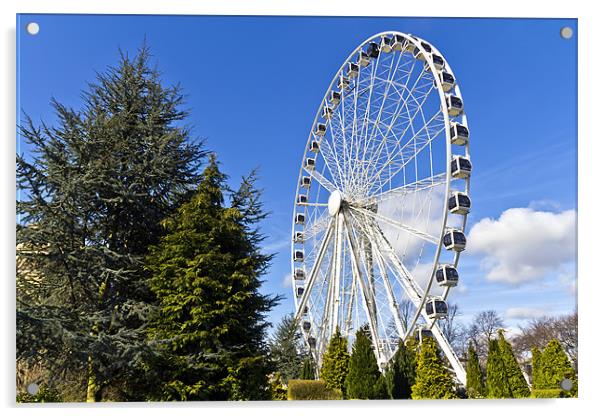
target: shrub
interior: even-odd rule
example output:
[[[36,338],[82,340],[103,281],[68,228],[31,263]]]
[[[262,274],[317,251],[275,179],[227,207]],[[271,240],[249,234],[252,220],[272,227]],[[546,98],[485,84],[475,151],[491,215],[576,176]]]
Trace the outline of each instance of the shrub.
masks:
[[[561,389],[534,389],[531,393],[531,397],[534,398],[560,398],[567,397],[567,396],[566,392]]]
[[[382,393],[378,390],[382,387],[376,384],[381,376],[376,358],[372,346],[372,342],[363,328],[357,331],[352,353],[349,360],[348,371],[346,378],[346,393],[348,398],[355,399],[379,399]]]
[[[59,394],[55,389],[49,388],[42,386],[36,394],[32,395],[27,392],[21,392],[17,394],[16,399],[16,403],[53,403],[62,401]]]
[[[342,394],[341,390],[328,388],[323,380],[289,380],[288,385],[288,400],[342,400]]]
[[[350,355],[349,355],[347,347],[347,338],[342,336],[338,327],[337,326],[335,333],[331,338],[327,349],[322,358],[323,363],[320,373],[320,378],[326,382],[326,386],[332,389],[340,389],[345,395],[345,382],[347,375]]]
[[[457,398],[455,391],[453,379],[451,374],[446,367],[444,363],[437,345],[434,339],[430,338],[426,338],[421,344],[418,356],[415,382],[412,388],[412,399],[450,399]]]

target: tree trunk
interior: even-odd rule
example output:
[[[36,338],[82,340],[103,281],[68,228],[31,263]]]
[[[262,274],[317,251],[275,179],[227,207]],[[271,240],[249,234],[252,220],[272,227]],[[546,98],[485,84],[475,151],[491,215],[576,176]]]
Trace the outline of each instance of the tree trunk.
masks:
[[[95,373],[94,372],[92,364],[92,359],[89,355],[88,360],[88,374],[87,389],[86,402],[97,402],[97,397],[98,387]]]

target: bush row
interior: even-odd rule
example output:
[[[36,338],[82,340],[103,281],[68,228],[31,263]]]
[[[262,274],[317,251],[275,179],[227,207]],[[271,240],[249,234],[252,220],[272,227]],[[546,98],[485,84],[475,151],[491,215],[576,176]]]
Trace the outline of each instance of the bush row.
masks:
[[[325,382],[322,380],[288,380],[288,400],[342,400],[342,392],[338,389],[331,389],[327,388]]]

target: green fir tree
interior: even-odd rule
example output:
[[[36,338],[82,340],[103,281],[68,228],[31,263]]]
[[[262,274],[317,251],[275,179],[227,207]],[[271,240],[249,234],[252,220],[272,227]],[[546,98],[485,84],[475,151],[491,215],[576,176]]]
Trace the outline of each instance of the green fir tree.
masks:
[[[226,179],[213,154],[196,192],[189,201],[181,206],[174,215],[164,221],[165,233],[159,244],[151,248],[146,267],[152,274],[150,285],[159,302],[159,312],[149,326],[149,336],[162,353],[160,365],[155,368],[155,380],[161,400],[257,400],[270,398],[268,375],[271,371],[264,339],[267,326],[265,316],[277,302],[277,298],[260,294],[261,276],[268,266],[271,256],[262,254],[258,248],[263,236],[253,227],[256,222],[264,218],[259,201],[259,192],[253,187],[254,175],[244,181],[239,190],[231,196],[231,206],[225,206],[223,193]]]
[[[541,351],[536,347],[531,348],[531,357],[532,355],[531,364],[531,382],[533,389],[540,389],[544,388],[542,384],[541,377]]]
[[[377,381],[374,387],[373,399],[389,399],[390,397],[388,391],[387,380],[384,374],[381,373],[379,376]]]
[[[372,399],[379,398],[380,393],[377,389],[377,383],[381,376],[370,338],[367,334],[365,329],[362,328],[356,332],[355,340],[349,362],[348,371],[345,382],[347,397],[351,399]]]
[[[411,388],[414,383],[416,372],[416,357],[415,346],[413,342],[406,345],[400,339],[398,349],[388,365],[385,375],[387,387],[388,397],[392,399],[411,399]]]
[[[505,374],[508,381],[508,384],[513,398],[522,398],[530,396],[530,390],[524,375],[520,367],[509,342],[505,340],[502,329],[498,333],[498,343],[501,356],[503,361]]]
[[[557,389],[561,387],[561,381],[565,379],[571,380],[573,387],[567,394],[572,397],[577,395],[577,378],[574,370],[570,363],[566,354],[558,340],[552,339],[547,345],[543,351],[539,360],[539,372],[538,389]]]
[[[303,360],[303,364],[300,376],[300,379],[305,380],[314,380],[315,378],[315,365],[310,355]]]
[[[284,316],[278,325],[274,334],[269,341],[270,357],[276,368],[285,384],[290,379],[295,379],[299,378],[303,358],[301,340],[301,335],[295,322],[292,314]]]
[[[345,381],[347,376],[350,354],[349,356],[347,339],[342,336],[338,327],[331,338],[327,349],[322,358],[322,366],[320,372],[320,377],[325,383],[327,388],[341,390],[345,396]]]
[[[36,126],[27,116],[19,134],[29,149],[29,155],[17,154],[17,185],[18,189],[16,238],[18,262],[17,275],[17,360],[43,364],[49,374],[54,374],[53,381],[67,375],[75,379],[85,379],[86,386],[76,400],[96,401],[104,398],[107,390],[120,391],[115,400],[143,399],[145,389],[139,387],[139,377],[144,357],[149,354],[146,341],[145,326],[154,301],[147,284],[148,277],[142,265],[149,245],[157,242],[161,231],[159,223],[183,201],[198,182],[198,169],[205,151],[192,140],[188,129],[183,126],[188,115],[182,108],[183,98],[180,88],[164,86],[158,72],[151,63],[149,50],[145,45],[133,58],[122,52],[117,65],[97,74],[97,78],[82,94],[82,104],[78,110],[52,100],[52,106],[58,119],[54,126],[43,124]]]
[[[451,399],[457,397],[452,376],[445,366],[435,340],[431,338],[426,338],[421,343],[417,361],[417,366],[415,382],[412,388],[412,399]]]
[[[476,351],[472,343],[470,343],[468,350],[467,375],[466,389],[469,398],[483,398],[487,396],[483,374]]]
[[[487,393],[487,398],[513,398],[505,368],[504,361],[500,351],[499,344],[497,339],[490,339],[487,360],[487,377],[486,381]]]

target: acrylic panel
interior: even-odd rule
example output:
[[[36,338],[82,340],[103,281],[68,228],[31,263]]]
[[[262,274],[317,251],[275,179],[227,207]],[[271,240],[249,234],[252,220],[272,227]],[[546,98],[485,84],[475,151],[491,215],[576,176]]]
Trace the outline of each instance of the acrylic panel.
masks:
[[[33,402],[552,398],[577,397],[577,19],[100,15],[22,14],[17,16],[17,213],[16,234],[17,402]]]

